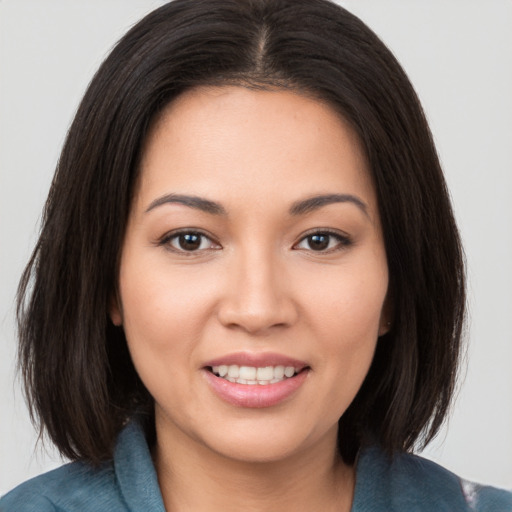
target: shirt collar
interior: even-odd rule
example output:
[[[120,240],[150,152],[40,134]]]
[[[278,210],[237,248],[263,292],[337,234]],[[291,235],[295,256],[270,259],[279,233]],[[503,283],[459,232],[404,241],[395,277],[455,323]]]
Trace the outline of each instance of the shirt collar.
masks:
[[[155,469],[142,427],[137,421],[131,420],[124,428],[119,435],[116,445],[114,456],[114,463],[117,480],[123,497],[128,507],[131,512],[165,512],[164,506]]]
[[[456,476],[431,462],[413,455],[403,454],[390,458],[377,447],[373,446],[362,450],[357,462],[355,494],[351,512],[384,511],[407,510],[411,512],[429,512],[433,510],[466,511],[467,507],[460,491],[460,481]],[[164,506],[156,473],[143,429],[137,420],[131,420],[119,434],[115,450],[114,461],[116,476],[123,497],[130,512],[165,512]]]

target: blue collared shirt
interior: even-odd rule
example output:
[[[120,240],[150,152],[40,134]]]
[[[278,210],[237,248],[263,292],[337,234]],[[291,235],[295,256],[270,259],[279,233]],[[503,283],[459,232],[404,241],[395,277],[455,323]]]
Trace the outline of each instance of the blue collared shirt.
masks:
[[[0,500],[0,512],[165,512],[156,473],[143,431],[137,422],[130,422],[120,434],[116,446],[113,460],[95,469],[82,462],[70,463],[26,482],[14,489]],[[469,484],[433,462],[411,454],[400,454],[391,460],[375,446],[361,452],[357,465],[355,494],[351,512],[512,512],[512,493],[493,488]]]

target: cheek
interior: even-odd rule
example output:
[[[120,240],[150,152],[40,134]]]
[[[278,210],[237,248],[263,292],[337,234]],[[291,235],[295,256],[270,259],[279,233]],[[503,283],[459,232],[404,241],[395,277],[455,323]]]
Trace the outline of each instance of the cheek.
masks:
[[[139,374],[144,382],[153,380],[157,376],[168,377],[169,372],[179,372],[184,366],[183,362],[189,360],[194,348],[194,340],[198,340],[200,327],[204,322],[205,311],[208,306],[208,286],[200,287],[190,283],[190,279],[185,279],[186,272],[173,270],[165,261],[145,260],[142,265],[138,260],[126,258],[121,268],[120,281],[120,291],[122,306],[123,326],[132,358]]]
[[[203,275],[193,275],[194,271],[174,267],[167,262],[165,255],[155,258],[146,258],[143,262],[127,259],[122,266],[120,278],[120,290],[123,309],[123,323],[126,331],[139,334],[149,342],[159,340],[165,342],[175,337],[179,337],[181,332],[186,332],[198,326],[198,321],[203,315],[209,304],[214,284]]]
[[[336,271],[318,272],[312,279],[304,280],[300,284],[301,288],[308,291],[303,296],[304,309],[309,312],[308,316],[311,322],[316,324],[316,328],[321,329],[330,334],[329,339],[336,333],[340,340],[353,341],[357,346],[358,340],[363,344],[369,337],[372,341],[377,338],[388,285],[387,268],[383,265],[376,265],[369,268],[365,265],[347,266]]]
[[[308,294],[309,313],[306,317],[312,331],[316,333],[318,349],[322,354],[318,359],[318,373],[324,373],[329,386],[328,399],[339,404],[339,410],[343,412],[355,396],[366,376],[372,361],[378,339],[382,312],[387,290],[388,280],[387,269],[383,264],[371,268],[367,267],[362,271],[343,269],[337,275],[319,276],[309,283]]]
[[[171,283],[166,275],[152,270],[147,272],[136,274],[127,270],[128,279],[121,279],[120,289],[123,307],[123,325],[131,358],[138,374],[144,384],[157,403],[170,403],[175,404],[177,399],[187,400],[187,387],[181,384],[190,381],[186,371],[193,357],[198,323],[197,317],[199,313],[192,305],[192,293],[189,287],[184,287],[180,293],[176,293],[176,283]]]

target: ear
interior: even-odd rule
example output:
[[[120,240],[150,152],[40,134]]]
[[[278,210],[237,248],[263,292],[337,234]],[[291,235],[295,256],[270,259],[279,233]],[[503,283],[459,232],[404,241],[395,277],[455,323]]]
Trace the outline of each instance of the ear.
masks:
[[[109,303],[109,315],[112,322],[115,326],[121,326],[123,322],[122,319],[122,310],[120,304],[120,300],[117,292],[112,294]]]
[[[388,333],[391,329],[393,321],[394,315],[394,306],[389,289],[382,308],[379,326],[378,335],[380,337]]]

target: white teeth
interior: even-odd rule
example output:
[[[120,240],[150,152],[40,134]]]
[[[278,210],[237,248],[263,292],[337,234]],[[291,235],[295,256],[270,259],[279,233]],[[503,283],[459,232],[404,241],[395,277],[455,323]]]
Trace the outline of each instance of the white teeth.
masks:
[[[277,379],[282,379],[284,376],[285,371],[285,367],[283,366],[276,366],[274,369],[274,378]]]
[[[239,377],[239,367],[236,365],[230,365],[228,368],[228,376],[235,379]]]
[[[278,383],[287,378],[291,378],[302,369],[289,366],[286,367],[281,365],[276,366],[258,367],[231,365],[212,366],[212,372],[216,375],[234,383],[249,385],[265,385]]]
[[[253,367],[243,366],[241,366],[239,370],[239,378],[249,380],[255,380],[256,378],[257,369]]]
[[[270,367],[258,368],[256,373],[256,377],[258,381],[266,380],[270,380],[275,377],[274,376],[274,371],[273,367],[269,366]]]
[[[295,371],[294,367],[286,367],[284,371],[284,375],[289,378],[290,377],[292,377],[294,375]]]

